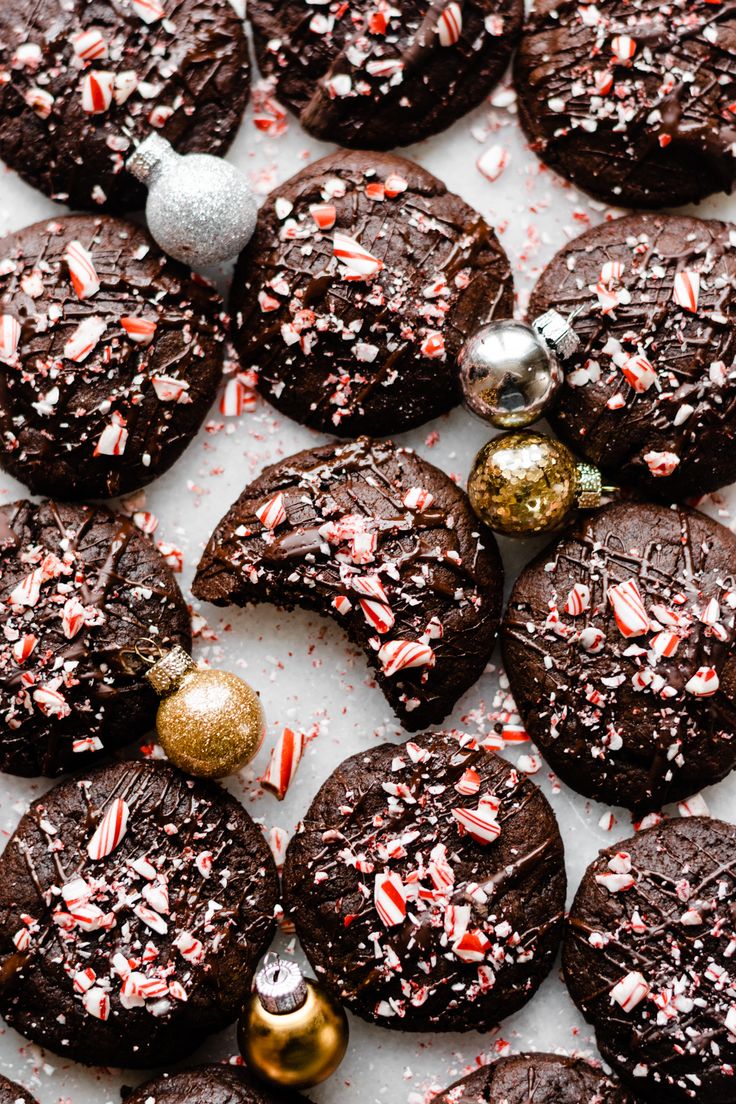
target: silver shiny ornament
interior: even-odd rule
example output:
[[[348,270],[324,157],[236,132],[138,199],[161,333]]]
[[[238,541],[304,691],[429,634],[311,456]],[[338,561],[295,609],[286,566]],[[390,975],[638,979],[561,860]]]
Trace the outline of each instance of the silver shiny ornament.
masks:
[[[462,390],[467,407],[484,420],[500,428],[520,428],[530,425],[541,417],[549,406],[563,380],[562,362],[577,351],[580,341],[568,321],[555,310],[550,310],[531,323],[509,320],[493,322],[478,328],[463,345],[458,360]]]
[[[223,158],[197,153],[179,155],[168,142],[158,134],[150,134],[137,148],[127,162],[127,169],[148,187],[149,192],[145,211],[149,229],[154,239],[167,254],[195,268],[218,263],[236,256],[253,236],[258,209],[255,197],[243,175]]]

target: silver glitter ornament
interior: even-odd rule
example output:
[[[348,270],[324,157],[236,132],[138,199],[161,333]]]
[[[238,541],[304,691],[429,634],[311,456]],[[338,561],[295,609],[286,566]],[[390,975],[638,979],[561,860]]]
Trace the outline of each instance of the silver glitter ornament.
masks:
[[[253,193],[242,174],[226,160],[206,154],[179,155],[167,141],[157,134],[151,134],[140,144],[127,163],[128,170],[148,187],[149,192],[145,211],[150,234],[167,254],[196,268],[221,262],[236,256],[252,237],[256,225],[257,205]]]
[[[561,363],[578,349],[580,341],[568,321],[555,310],[550,310],[531,323],[509,320],[493,322],[479,328],[462,346],[458,359],[461,384],[466,406],[484,420],[500,428],[519,428],[527,426],[538,420],[549,406],[562,382],[563,374]]]

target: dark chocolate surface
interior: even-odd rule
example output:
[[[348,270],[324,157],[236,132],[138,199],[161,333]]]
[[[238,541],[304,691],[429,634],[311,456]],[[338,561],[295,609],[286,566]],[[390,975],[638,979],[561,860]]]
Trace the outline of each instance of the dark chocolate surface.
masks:
[[[181,152],[225,153],[238,127],[249,95],[249,67],[243,23],[227,0],[2,0],[0,16],[0,156],[30,184],[75,208],[120,212],[142,208],[147,190],[125,170],[125,162],[138,142],[155,129]]]
[[[565,976],[572,998],[595,1028],[599,1052],[643,1100],[666,1104],[680,1100],[732,1104],[736,1097],[732,1071],[736,1062],[736,1017],[733,1000],[734,913],[736,908],[735,860],[736,826],[698,815],[662,823],[602,851],[585,874],[570,911],[563,956]]]
[[[581,340],[580,352],[565,362],[565,383],[549,416],[556,431],[581,457],[605,469],[614,482],[637,481],[653,494],[672,500],[713,490],[736,480],[736,378],[732,369],[736,347],[736,314],[733,291],[736,274],[736,229],[729,223],[678,216],[639,214],[607,222],[575,238],[556,254],[538,281],[530,299],[529,316],[533,318],[553,307],[566,315],[577,310],[573,325]]]
[[[305,1098],[277,1087],[257,1084],[245,1070],[239,1067],[216,1065],[206,1065],[168,1075],[158,1076],[142,1085],[128,1095],[124,1096],[125,1104],[295,1104],[304,1103]]]
[[[395,1029],[439,1031],[487,1029],[528,1001],[551,967],[558,945],[564,908],[566,882],[562,842],[552,808],[534,784],[469,736],[426,734],[404,745],[386,744],[346,759],[320,789],[304,819],[303,830],[291,839],[284,868],[284,903],[318,978],[359,1016]],[[481,843],[462,827],[466,809],[495,839]],[[385,874],[393,879],[392,888],[381,887]],[[403,919],[395,901],[403,901]]]
[[[444,0],[402,0],[383,6],[359,0],[348,8],[332,6],[317,10],[305,0],[254,0],[248,6],[260,71],[276,80],[276,96],[298,115],[300,123],[317,137],[349,147],[383,149],[409,144],[444,129],[482,101],[505,70],[519,33],[523,10],[522,0],[466,0],[460,4]]]
[[[432,1099],[432,1104],[634,1104],[633,1099],[614,1079],[584,1060],[543,1053],[526,1053],[499,1059],[475,1071]]]
[[[304,451],[268,467],[242,494],[215,530],[202,557],[193,586],[194,596],[220,605],[271,602],[285,609],[300,606],[334,617],[355,643],[365,650],[379,686],[404,726],[412,731],[442,720],[463,692],[479,678],[493,650],[501,607],[503,574],[495,539],[474,517],[465,496],[446,475],[407,449],[363,438],[355,442]]]
[[[219,295],[182,266],[166,257],[145,231],[131,222],[89,215],[63,218],[35,224],[0,240],[0,310],[3,338],[0,360],[0,465],[36,492],[66,498],[110,497],[134,490],[168,469],[195,435],[214,398],[222,371],[224,334]],[[79,294],[71,279],[80,272],[89,283]],[[136,329],[148,323],[151,333],[141,336]],[[92,275],[87,270],[79,246],[87,253]]]
[[[580,4],[575,0],[535,0],[515,61],[515,78],[521,124],[539,156],[564,176],[601,199],[618,205],[652,207],[677,205],[697,201],[716,190],[730,191],[734,181],[736,128],[731,108],[736,92],[736,5],[730,0],[715,4],[702,0],[675,0],[666,6],[651,0],[603,0],[595,5]]]
[[[259,390],[270,403],[295,420],[336,436],[387,435],[421,424],[457,405],[461,397],[456,364],[457,352],[472,329],[488,320],[510,316],[513,309],[513,284],[508,259],[487,221],[431,174],[414,163],[388,155],[339,151],[307,167],[273,191],[261,209],[256,233],[237,264],[230,300],[235,342],[245,368],[259,371]]]
[[[729,530],[699,512],[641,504],[618,504],[583,517],[574,529],[539,555],[519,576],[512,592],[502,631],[505,663],[515,700],[530,734],[559,775],[579,792],[605,802],[649,810],[693,793],[727,775],[736,762],[736,665],[733,651],[736,566],[736,538]],[[626,590],[634,586],[642,609],[625,636],[619,618],[630,618]]]
[[[38,1104],[35,1098],[19,1085],[11,1081],[0,1075],[0,1104]]]
[[[91,1064],[149,1068],[187,1057],[207,1036],[234,1021],[249,990],[254,969],[271,938],[279,885],[274,863],[262,835],[238,801],[215,784],[190,779],[165,763],[127,762],[93,771],[85,780],[63,782],[31,806],[0,858],[0,1010],[8,1023],[35,1042],[67,1058]],[[108,815],[118,815],[118,827],[108,827],[109,853],[96,857],[95,838]]]

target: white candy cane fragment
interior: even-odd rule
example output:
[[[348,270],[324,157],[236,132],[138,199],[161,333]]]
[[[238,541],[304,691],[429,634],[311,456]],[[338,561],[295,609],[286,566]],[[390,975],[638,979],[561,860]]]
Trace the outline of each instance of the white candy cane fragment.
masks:
[[[476,165],[480,173],[491,182],[495,181],[501,176],[509,161],[509,155],[507,150],[500,145],[496,144],[487,149],[477,158]]]
[[[668,630],[664,630],[653,637],[650,642],[650,646],[658,658],[671,658],[676,652],[680,642],[680,637],[675,633]]]
[[[706,801],[701,794],[695,794],[686,800],[678,803],[678,811],[681,817],[708,816],[710,811]]]
[[[643,458],[649,469],[651,474],[655,477],[667,477],[677,468],[680,463],[680,458],[674,453],[667,451],[659,451],[653,450],[645,454]]]
[[[729,1008],[724,1021],[726,1028],[730,1035],[736,1037],[736,1005],[732,1004]]]
[[[497,820],[497,812],[492,806],[485,804],[481,799],[477,810],[453,808],[452,812],[453,816],[462,829],[477,842],[484,845],[494,842],[500,834],[501,827]]]
[[[367,598],[360,598],[359,604],[366,620],[378,633],[383,634],[389,631],[394,627],[395,619],[393,612],[387,604]]]
[[[434,500],[434,496],[430,492],[423,488],[419,487],[411,487],[405,494],[403,498],[403,505],[412,510],[418,511],[422,511],[429,508]]]
[[[90,316],[82,321],[71,336],[66,342],[63,351],[63,357],[78,363],[82,362],[93,352],[106,328],[106,324],[103,319],[97,316]]]
[[[611,49],[614,56],[618,61],[624,63],[631,60],[634,56],[636,52],[637,46],[635,39],[628,35],[617,35],[612,40],[611,45]]]
[[[112,101],[115,77],[114,73],[107,71],[90,71],[83,76],[82,83],[82,109],[89,114],[102,114],[108,110]]]
[[[618,1003],[625,1013],[630,1011],[649,995],[650,988],[648,983],[640,972],[633,971],[628,974],[611,989],[610,998],[612,1003]]]
[[[437,25],[437,29],[440,45],[446,47],[456,44],[461,36],[463,23],[461,6],[454,0],[450,1],[440,15]]]
[[[65,638],[69,640],[73,639],[83,627],[85,622],[85,609],[78,597],[74,596],[66,601],[62,611],[62,628]]]
[[[283,800],[293,779],[303,754],[306,741],[304,735],[289,728],[284,728],[272,750],[268,766],[264,775],[260,780],[263,787],[275,795],[278,800]]]
[[[64,256],[69,270],[71,281],[77,297],[81,300],[91,297],[100,289],[100,282],[90,252],[78,241],[74,240],[68,244]]]
[[[473,796],[480,790],[481,780],[479,773],[473,768],[467,768],[454,787],[458,793],[464,796]]]
[[[62,719],[70,715],[71,708],[57,688],[51,685],[43,685],[33,691],[33,700],[44,715]]]
[[[89,29],[72,36],[72,46],[76,57],[86,62],[107,56],[107,46],[104,37],[99,29]]]
[[[266,529],[273,530],[285,522],[287,517],[284,502],[284,495],[280,492],[259,506],[255,511],[256,515]]]
[[[13,645],[12,651],[15,661],[18,665],[22,665],[30,656],[33,652],[38,642],[38,638],[32,634],[25,634],[18,639]]]
[[[627,638],[640,636],[648,631],[650,627],[650,623],[637,582],[632,578],[608,588],[608,599],[612,607],[617,625],[622,635]]]
[[[428,645],[413,641],[403,640],[387,641],[378,652],[378,658],[382,665],[384,674],[390,677],[402,670],[407,668],[430,667],[434,665],[435,657],[433,649]]]
[[[324,230],[329,230],[334,226],[336,219],[336,207],[331,204],[312,204],[309,209],[312,217],[319,229]]]
[[[3,313],[0,317],[0,361],[7,364],[11,364],[15,362],[21,334],[21,326],[19,322],[14,316]]]
[[[174,942],[174,945],[185,960],[195,965],[201,964],[204,960],[205,956],[204,944],[188,931],[182,931]]]
[[[128,336],[133,342],[146,345],[150,343],[155,333],[157,326],[157,321],[134,316],[123,316],[120,321],[122,327]]]
[[[393,198],[407,190],[408,186],[407,180],[396,173],[390,173],[385,182],[384,187],[384,192],[387,197]]]
[[[342,616],[346,615],[352,608],[352,603],[348,597],[343,595],[340,595],[333,598],[332,604],[335,610]]]
[[[685,691],[697,697],[706,697],[714,695],[719,688],[719,677],[714,667],[702,666],[695,673],[685,684]]]
[[[117,456],[121,455],[125,452],[128,436],[125,419],[118,413],[114,411],[110,424],[104,428],[94,450],[94,456],[104,455]]]
[[[438,331],[432,331],[424,337],[420,344],[420,350],[423,356],[433,359],[444,358],[446,350],[444,337],[442,333]]]
[[[109,995],[100,987],[94,986],[84,993],[82,999],[82,1003],[85,1010],[88,1014],[101,1021],[105,1021],[109,1018],[110,1012],[110,1002]]]
[[[131,0],[131,5],[134,12],[147,24],[151,24],[163,18],[165,14],[165,9],[158,0]]]
[[[158,399],[163,402],[187,402],[191,401],[188,395],[190,385],[187,381],[168,376],[153,376],[151,382],[155,393]]]
[[[366,250],[354,239],[340,232],[336,232],[333,239],[333,255],[352,273],[359,277],[366,277],[375,275],[384,267],[382,261],[375,257]]]
[[[636,393],[645,393],[657,380],[657,374],[656,370],[649,360],[642,355],[636,355],[628,358],[621,367],[622,374]]]
[[[351,583],[353,590],[367,598],[370,598],[388,605],[388,598],[384,587],[378,575],[365,575],[355,577],[351,579]]]
[[[280,871],[283,866],[290,837],[288,832],[284,829],[274,825],[269,831],[267,838],[276,866]]]
[[[575,583],[569,593],[563,608],[566,613],[571,616],[578,616],[590,608],[590,603],[591,595],[589,585],[581,583]]]
[[[129,807],[123,798],[116,798],[109,806],[87,846],[87,850],[90,860],[97,861],[104,858],[117,848],[126,833],[129,816]]]
[[[24,92],[24,101],[42,118],[48,118],[51,114],[55,101],[53,96],[45,89],[40,88],[36,86],[32,86]]]
[[[375,906],[381,920],[386,927],[396,926],[404,921],[407,909],[403,883],[398,873],[384,873],[376,875],[374,886],[374,900]]]
[[[600,874],[595,875],[596,883],[604,887],[612,894],[629,890],[636,884],[636,879],[629,873],[617,873],[614,871],[607,871]]]
[[[464,962],[480,962],[484,960],[491,946],[491,942],[485,934],[479,929],[473,929],[466,932],[452,944],[453,953]]]
[[[673,285],[672,298],[676,304],[691,313],[696,313],[698,306],[700,283],[700,273],[694,270],[685,269],[676,273]]]

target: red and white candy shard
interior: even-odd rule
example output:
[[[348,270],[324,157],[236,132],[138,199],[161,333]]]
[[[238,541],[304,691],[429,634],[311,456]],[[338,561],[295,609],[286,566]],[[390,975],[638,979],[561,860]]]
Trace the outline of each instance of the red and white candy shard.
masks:
[[[14,364],[21,335],[21,326],[19,322],[14,316],[3,313],[0,317],[0,361],[7,364]]]
[[[630,1011],[650,994],[650,986],[642,974],[637,971],[630,972],[611,989],[610,998],[612,1003],[617,1003],[626,1012]]]
[[[280,491],[254,510],[256,515],[266,529],[273,530],[285,522],[287,517],[284,502],[284,496]]]
[[[590,587],[586,584],[576,582],[569,593],[563,608],[566,613],[572,616],[578,616],[590,608],[590,602],[591,596]]]
[[[314,204],[310,206],[310,213],[315,222],[320,229],[325,230],[331,229],[334,225],[336,220],[336,207],[331,204]]]
[[[628,358],[621,367],[622,373],[635,392],[643,393],[653,386],[657,379],[657,373],[655,368],[645,356],[639,354]]]
[[[349,271],[357,277],[367,277],[375,275],[383,268],[383,262],[364,249],[357,240],[340,232],[336,232],[333,239],[333,254]]]
[[[435,659],[434,651],[430,646],[417,641],[396,640],[387,642],[379,649],[378,658],[382,665],[384,674],[390,677],[407,668],[430,667],[434,665]]]
[[[126,834],[129,817],[129,807],[123,798],[116,798],[110,804],[87,846],[88,856],[94,861],[102,859],[114,851]]]
[[[406,917],[407,907],[403,884],[400,876],[396,873],[384,873],[376,875],[374,886],[374,900],[375,906],[381,920],[386,927],[395,926],[403,922]]]
[[[294,777],[303,753],[306,742],[304,734],[285,727],[272,750],[268,766],[264,775],[260,780],[263,787],[275,795],[278,800],[283,800]]]
[[[114,412],[110,423],[103,431],[94,449],[94,456],[104,455],[117,456],[124,454],[127,443],[128,432],[125,419],[119,413]]]
[[[612,607],[617,625],[622,635],[628,638],[640,636],[647,632],[650,627],[650,623],[637,582],[632,578],[618,584],[608,587],[607,597]]]
[[[476,810],[457,808],[452,809],[453,816],[462,829],[477,842],[484,845],[494,842],[501,833],[501,827],[497,819],[497,809],[481,800]]]
[[[685,691],[697,697],[706,697],[714,695],[718,689],[720,684],[718,675],[716,671],[713,667],[705,666],[701,666],[687,682],[685,685]]]
[[[89,114],[102,114],[108,110],[112,102],[115,77],[114,73],[107,71],[90,71],[83,76],[81,90],[83,110]]]
[[[165,15],[165,9],[159,0],[131,0],[131,6],[133,10],[145,23],[149,25],[162,19]]]
[[[379,633],[383,634],[389,631],[393,628],[395,622],[395,618],[393,613],[388,605],[384,603],[365,598],[361,598],[358,602],[368,624]]]
[[[121,318],[120,322],[122,327],[132,342],[143,344],[149,344],[153,338],[157,327],[157,321],[134,316],[126,316]]]
[[[700,283],[700,273],[694,270],[684,269],[677,273],[674,279],[672,296],[675,303],[689,312],[696,313],[698,306]]]
[[[106,322],[98,316],[89,316],[80,323],[65,344],[63,352],[63,357],[78,363],[84,361],[94,351],[106,329]]]
[[[437,25],[437,31],[441,46],[448,47],[456,44],[461,36],[463,23],[462,18],[462,10],[460,6],[455,0],[450,1],[440,15]]]
[[[158,399],[163,402],[185,402],[190,401],[188,394],[190,384],[186,381],[167,376],[153,376],[151,382]]]
[[[491,942],[481,929],[473,929],[466,932],[452,944],[453,953],[464,962],[480,962],[484,960],[491,947]]]
[[[77,296],[80,300],[93,296],[100,288],[100,282],[90,252],[79,242],[75,240],[68,244],[64,257],[69,269],[71,281]]]
[[[649,469],[651,474],[655,477],[666,477],[672,474],[680,463],[680,458],[674,453],[667,451],[660,451],[652,450],[645,454],[643,458]]]
[[[417,487],[413,487],[405,492],[403,499],[403,505],[411,510],[422,511],[429,508],[434,500],[434,496],[428,491],[423,488]]]

